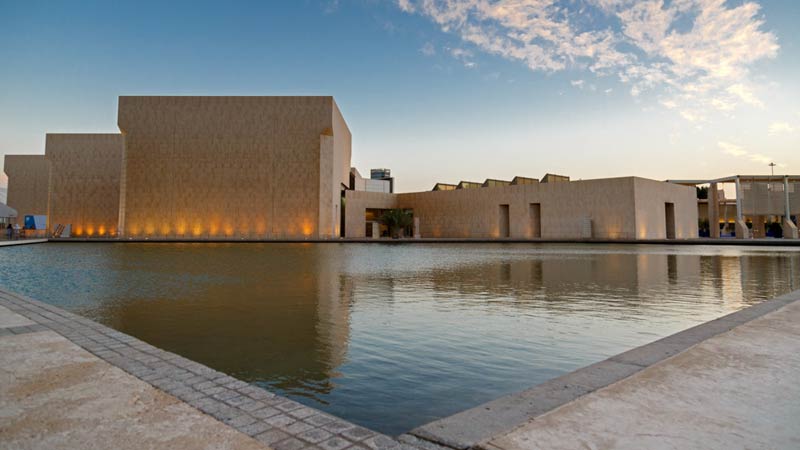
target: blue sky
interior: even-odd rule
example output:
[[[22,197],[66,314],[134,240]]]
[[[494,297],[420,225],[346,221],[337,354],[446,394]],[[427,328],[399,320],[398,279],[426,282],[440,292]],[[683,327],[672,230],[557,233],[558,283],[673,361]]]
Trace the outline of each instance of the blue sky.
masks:
[[[258,2],[16,2],[0,0],[0,154],[42,154],[46,132],[116,132],[117,95],[287,95],[320,94],[335,96],[353,133],[353,164],[363,173],[372,167],[391,167],[400,191],[428,190],[434,183],[559,173],[581,178],[638,175],[657,179],[718,177],[735,173],[769,173],[768,161],[775,161],[777,173],[800,173],[800,39],[795,31],[800,21],[800,2],[697,0],[647,1],[617,0],[366,0]]]

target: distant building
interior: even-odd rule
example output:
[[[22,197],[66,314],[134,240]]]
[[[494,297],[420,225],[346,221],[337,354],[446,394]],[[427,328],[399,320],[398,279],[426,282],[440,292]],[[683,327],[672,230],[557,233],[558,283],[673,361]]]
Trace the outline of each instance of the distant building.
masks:
[[[800,216],[800,175],[735,175],[717,179],[705,180],[668,180],[672,183],[694,187],[708,184],[708,199],[697,199],[698,215],[701,220],[709,220],[709,237],[716,238],[732,233],[738,238],[761,238],[766,237],[773,232],[778,233],[784,238],[798,239],[798,216]],[[723,186],[733,186],[735,198],[727,200]],[[775,230],[768,230],[767,225],[772,225]]]
[[[372,177],[368,179],[362,177],[356,168],[351,168],[351,190],[372,192],[393,193],[393,178],[385,179]]]

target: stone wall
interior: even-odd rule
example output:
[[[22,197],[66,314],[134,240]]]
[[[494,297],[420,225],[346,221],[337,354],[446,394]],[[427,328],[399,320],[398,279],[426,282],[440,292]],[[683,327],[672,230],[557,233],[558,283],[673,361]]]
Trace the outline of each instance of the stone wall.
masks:
[[[44,155],[6,155],[4,161],[4,171],[8,177],[7,205],[16,210],[18,214],[17,222],[20,226],[24,226],[24,216],[29,215],[47,215],[50,172],[50,163],[46,160]]]
[[[639,178],[635,178],[636,239],[666,239],[666,203],[673,203],[675,210],[675,239],[698,238],[698,212],[695,186],[685,186]]]
[[[352,191],[347,191],[347,237],[360,238],[366,236],[364,215],[367,208],[399,208],[412,209],[415,217],[419,219],[421,238],[481,238],[488,239],[505,238],[526,239],[533,238],[554,239],[650,239],[666,237],[665,202],[673,202],[676,206],[676,238],[697,237],[697,208],[693,189],[639,178],[628,177],[555,183],[543,183],[399,194],[395,195]],[[642,234],[638,232],[637,224],[648,230]],[[506,229],[506,210],[508,217]]]
[[[338,233],[340,186],[349,177],[350,134],[331,97],[119,97],[119,127],[125,137],[120,207],[120,224],[123,236],[142,237],[289,239],[330,237]]]
[[[48,134],[46,140],[46,158],[50,162],[51,170],[48,216],[50,231],[59,224],[72,224],[72,236],[81,237],[114,237],[117,233],[119,207],[120,171],[123,148],[123,137],[119,134]]]

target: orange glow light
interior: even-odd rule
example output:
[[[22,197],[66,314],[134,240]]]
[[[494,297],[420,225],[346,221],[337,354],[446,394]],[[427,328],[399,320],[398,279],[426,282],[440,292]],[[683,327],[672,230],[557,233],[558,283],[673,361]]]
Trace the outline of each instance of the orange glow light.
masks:
[[[301,226],[302,232],[304,236],[309,236],[311,235],[313,231],[313,227],[312,226],[308,220],[304,220]]]

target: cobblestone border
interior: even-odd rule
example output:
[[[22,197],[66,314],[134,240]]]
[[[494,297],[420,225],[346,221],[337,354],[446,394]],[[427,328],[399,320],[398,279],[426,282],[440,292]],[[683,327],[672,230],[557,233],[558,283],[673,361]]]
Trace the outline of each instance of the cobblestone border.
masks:
[[[510,431],[519,426],[578,398],[624,379],[638,372],[678,354],[699,343],[800,300],[800,289],[792,292],[710,321],[625,352],[543,383],[526,390],[508,395],[453,415],[429,423],[416,428],[398,439],[420,447],[420,442],[429,442],[460,450],[479,448],[495,436]]]
[[[51,330],[107,362],[198,409],[235,429],[252,437],[276,450],[418,450],[414,446],[394,439],[270,392],[173,353],[163,350],[130,336],[52,305],[0,289],[0,305],[33,321],[34,325],[0,328],[0,337],[9,335]]]

